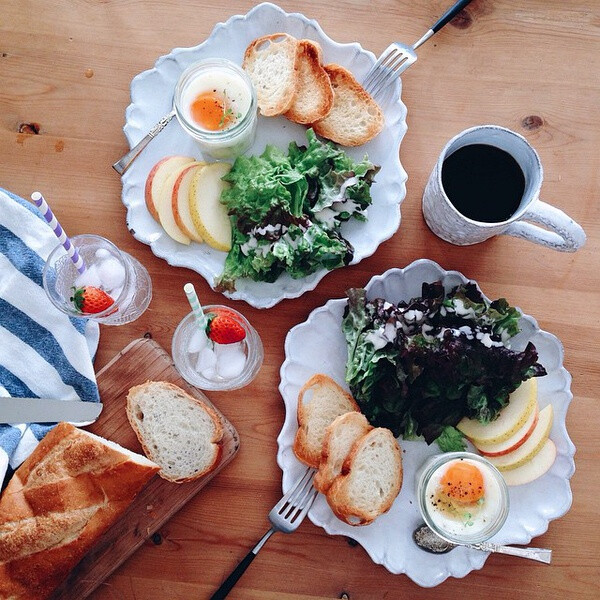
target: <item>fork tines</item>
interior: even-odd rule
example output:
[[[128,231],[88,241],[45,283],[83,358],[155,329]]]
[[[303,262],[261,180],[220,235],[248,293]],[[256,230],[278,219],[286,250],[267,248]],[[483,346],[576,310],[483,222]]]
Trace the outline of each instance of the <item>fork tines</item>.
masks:
[[[290,523],[295,523],[298,519],[302,520],[310,508],[314,499],[318,492],[313,487],[313,478],[315,470],[309,467],[291,490],[289,490],[275,506],[272,512],[276,514]]]
[[[413,55],[404,50],[394,43],[388,47],[367,74],[363,83],[363,87],[371,96],[375,96],[381,92],[386,86],[397,78],[401,72],[402,72],[416,60],[416,55]]]

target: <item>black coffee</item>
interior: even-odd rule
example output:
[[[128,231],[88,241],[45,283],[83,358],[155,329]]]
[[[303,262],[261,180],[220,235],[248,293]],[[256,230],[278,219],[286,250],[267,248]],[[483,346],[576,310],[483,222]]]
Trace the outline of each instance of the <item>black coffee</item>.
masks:
[[[516,160],[507,152],[494,146],[483,144],[473,144],[459,148],[444,160],[442,167],[442,183],[445,192],[450,201],[461,214],[473,220],[487,223],[500,222],[507,220],[518,210],[525,188],[525,178],[522,170]]]

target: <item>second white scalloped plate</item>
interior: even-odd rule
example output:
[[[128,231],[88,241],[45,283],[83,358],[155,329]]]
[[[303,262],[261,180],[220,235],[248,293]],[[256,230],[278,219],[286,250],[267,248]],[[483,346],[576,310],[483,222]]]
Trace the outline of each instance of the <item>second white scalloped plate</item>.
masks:
[[[436,446],[428,447],[424,442],[399,440],[403,451],[403,484],[400,494],[389,511],[370,525],[362,527],[349,526],[335,517],[323,496],[319,495],[309,514],[309,519],[329,533],[351,537],[360,543],[376,563],[382,564],[393,573],[407,575],[418,584],[425,587],[437,586],[449,576],[463,577],[471,571],[482,567],[487,557],[486,553],[460,547],[444,555],[433,555],[420,550],[412,541],[412,531],[422,522],[415,494],[415,473],[427,457],[436,453]],[[547,369],[547,375],[538,379],[538,398],[541,409],[550,402],[555,410],[551,436],[557,447],[557,457],[552,467],[544,476],[529,484],[510,488],[510,512],[505,526],[491,541],[502,544],[524,544],[547,530],[549,521],[565,514],[571,505],[572,498],[569,480],[574,472],[574,448],[566,429],[566,412],[572,397],[570,389],[571,376],[563,366],[563,348],[557,337],[540,329],[535,319],[524,314],[520,320],[521,332],[511,340],[512,348],[523,349],[529,340],[536,345],[540,363]],[[335,299],[314,310],[305,322],[294,327],[287,335],[285,345],[285,360],[281,368],[280,390],[286,407],[286,417],[278,439],[278,463],[283,471],[283,490],[288,490],[306,468],[294,457],[292,446],[297,427],[296,415],[298,391],[309,377],[316,373],[325,373],[345,387],[344,374],[347,351],[341,325],[346,299]],[[366,287],[369,298],[381,297],[393,303],[421,295],[422,282],[442,281],[447,289],[469,280],[456,271],[446,271],[433,261],[422,259],[414,262],[404,269],[390,269],[382,275],[373,277]]]
[[[159,119],[171,110],[173,90],[180,73],[193,62],[207,57],[223,57],[240,64],[246,47],[255,38],[272,33],[285,32],[297,37],[315,40],[322,46],[324,63],[335,62],[350,69],[360,82],[375,61],[374,54],[362,49],[358,43],[340,44],[328,37],[317,23],[297,13],[289,14],[271,3],[262,3],[244,15],[238,15],[216,26],[210,36],[201,45],[191,48],[178,48],[157,60],[155,67],[136,76],[131,85],[132,102],[126,110],[125,134],[131,147],[141,139]],[[398,152],[401,141],[406,131],[406,108],[400,99],[401,85],[399,79],[392,90],[379,100],[386,122],[384,130],[370,142],[360,147],[345,149],[354,159],[361,159],[367,153],[372,162],[382,166],[372,187],[373,204],[369,209],[367,223],[350,222],[343,225],[342,233],[355,247],[352,265],[374,253],[378,246],[396,232],[400,224],[400,205],[406,194],[405,183],[408,176],[400,163]],[[222,272],[226,254],[210,248],[204,244],[181,245],[172,240],[146,210],[144,199],[144,184],[151,167],[162,157],[177,154],[201,157],[197,147],[174,120],[143,152],[123,176],[122,200],[127,209],[128,227],[136,239],[151,246],[152,251],[171,265],[190,268],[203,276],[213,288],[215,279]],[[256,308],[269,308],[285,298],[295,298],[314,288],[329,271],[321,270],[307,277],[295,280],[285,274],[273,283],[239,280],[235,293],[225,294],[230,298],[244,300]],[[283,117],[267,118],[259,116],[257,139],[247,154],[261,154],[268,142],[285,150],[292,139],[301,144],[306,142],[305,127],[291,122]]]

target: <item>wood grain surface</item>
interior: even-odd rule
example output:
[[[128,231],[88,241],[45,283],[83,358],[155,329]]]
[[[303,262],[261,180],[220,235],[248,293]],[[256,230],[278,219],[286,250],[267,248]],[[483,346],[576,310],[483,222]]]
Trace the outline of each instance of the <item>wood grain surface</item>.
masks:
[[[234,599],[299,600],[348,597],[352,600],[408,598],[431,599],[466,596],[493,599],[599,598],[597,549],[600,542],[597,513],[600,434],[596,419],[600,386],[600,294],[598,282],[600,270],[600,0],[474,0],[461,15],[418,50],[419,60],[404,74],[402,98],[408,108],[408,129],[399,153],[409,175],[400,231],[360,264],[329,274],[314,291],[263,312],[235,303],[257,329],[265,345],[265,363],[255,382],[240,391],[208,394],[241,434],[241,448],[235,460],[161,529],[161,544],[147,542],[92,595],[93,600],[207,599],[268,526],[266,515],[281,494],[281,474],[276,462],[276,439],[285,415],[278,388],[286,332],[331,298],[341,297],[347,287],[364,285],[372,275],[426,257],[477,280],[488,297],[504,296],[562,340],[574,395],[566,424],[577,448],[572,509],[532,543],[555,550],[551,567],[509,557],[491,556],[482,570],[432,589],[421,589],[404,576],[395,576],[371,561],[363,549],[306,522],[291,536],[273,536],[231,594]],[[131,79],[173,48],[197,45],[209,35],[215,23],[248,11],[255,2],[203,0],[0,0],[0,185],[25,197],[41,189],[69,234],[91,232],[108,237],[147,266],[155,286],[152,303],[141,319],[122,327],[103,327],[95,368],[100,369],[129,342],[148,333],[167,349],[176,325],[188,310],[181,286],[192,280],[205,304],[223,301],[196,272],[170,267],[131,237],[126,227],[120,180],[110,166],[128,149],[122,130]],[[473,247],[454,247],[433,236],[423,221],[420,195],[443,144],[461,129],[486,122],[506,126],[525,136],[539,152],[546,172],[541,198],[566,211],[587,230],[587,245],[575,254],[558,253],[518,239],[501,236]],[[451,0],[339,0],[280,1],[281,8],[317,19],[328,35],[339,42],[357,41],[378,55],[393,40],[413,43],[441,15]]]
[[[100,394],[104,407],[99,419],[87,429],[98,435],[116,442],[132,451],[143,454],[143,450],[128,420],[126,412],[127,393],[131,387],[150,381],[167,381],[178,386],[214,408],[223,425],[222,453],[215,470],[194,481],[182,484],[175,484],[157,476],[146,485],[121,517],[99,540],[74,570],[54,596],[54,600],[67,600],[86,598],[121,564],[147,540],[151,539],[156,544],[161,544],[162,538],[158,530],[178,511],[189,502],[220,472],[233,460],[240,446],[239,434],[218,408],[214,407],[201,391],[187,384],[176,369],[170,356],[154,340],[141,338],[133,341],[96,374]]]

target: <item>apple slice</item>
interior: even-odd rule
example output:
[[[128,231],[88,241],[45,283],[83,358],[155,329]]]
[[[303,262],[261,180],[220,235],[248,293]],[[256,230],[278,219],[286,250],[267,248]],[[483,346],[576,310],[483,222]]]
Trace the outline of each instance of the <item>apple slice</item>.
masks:
[[[189,245],[191,241],[190,237],[188,236],[180,229],[175,220],[172,208],[172,198],[175,183],[180,173],[188,167],[187,163],[176,168],[167,178],[164,182],[158,194],[156,201],[156,206],[158,210],[160,224],[168,235],[177,242],[185,245]],[[193,165],[198,164],[194,161]]]
[[[553,409],[551,404],[540,411],[537,424],[534,430],[525,443],[512,452],[501,456],[493,457],[488,457],[488,460],[501,471],[506,471],[517,468],[532,460],[544,445],[549,436],[553,420]]]
[[[173,173],[175,169],[187,163],[194,162],[194,158],[186,156],[169,156],[162,159],[155,164],[150,171],[146,180],[144,195],[147,208],[155,220],[159,222],[159,216],[157,206],[157,201],[161,188],[168,177]]]
[[[231,225],[225,206],[220,203],[221,192],[230,186],[227,182],[222,181],[222,177],[230,171],[231,164],[223,162],[218,162],[207,165],[196,173],[192,180],[189,199],[191,216],[195,227],[202,238],[209,246],[222,251],[229,251],[231,247]]]
[[[457,428],[476,445],[491,444],[498,444],[507,440],[520,429],[534,410],[537,404],[537,378],[530,378],[522,383],[510,396],[508,405],[501,410],[499,415],[494,421],[485,424],[473,419],[464,418],[458,423]]]
[[[181,231],[192,240],[200,243],[204,241],[195,227],[191,216],[189,199],[191,183],[195,174],[207,164],[203,162],[195,162],[184,166],[184,167],[178,174],[174,182],[172,196],[172,209],[175,222]]]
[[[556,447],[551,439],[547,439],[538,453],[528,462],[519,467],[502,473],[502,474],[508,486],[516,486],[526,484],[538,478],[548,471],[554,462],[557,454]]]
[[[537,405],[534,410],[520,429],[512,436],[505,441],[497,444],[475,444],[478,451],[485,456],[500,456],[515,450],[527,440],[534,430],[538,421],[539,409]]]

